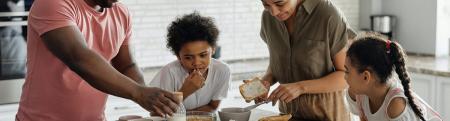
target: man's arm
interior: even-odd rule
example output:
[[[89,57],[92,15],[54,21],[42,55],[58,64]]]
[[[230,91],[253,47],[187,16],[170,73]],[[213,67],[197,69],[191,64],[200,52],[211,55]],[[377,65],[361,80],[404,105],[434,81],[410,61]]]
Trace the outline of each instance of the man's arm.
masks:
[[[88,48],[80,31],[76,27],[72,26],[68,26],[49,31],[45,33],[41,36],[47,48],[57,57],[68,66],[71,70],[75,72],[85,80],[92,86],[104,92],[117,96],[129,99],[133,98],[133,95],[138,93],[138,84],[133,81],[129,78],[121,74],[116,70],[103,58],[93,51]]]
[[[145,83],[144,78],[140,69],[139,69],[131,55],[129,45],[122,45],[116,57],[113,58],[111,62],[112,66],[121,73],[125,75],[133,80],[139,84],[144,85],[145,85]]]
[[[154,111],[161,115],[166,114],[172,114],[176,109],[176,99],[173,94],[162,90],[158,88],[151,88],[140,85],[133,81],[133,80],[122,74],[114,68],[103,58],[93,51],[88,48],[82,35],[78,28],[75,26],[67,26],[48,31],[41,36],[46,47],[58,58],[88,83],[93,87],[103,92],[124,98],[131,99],[136,102],[144,108],[150,111]]]

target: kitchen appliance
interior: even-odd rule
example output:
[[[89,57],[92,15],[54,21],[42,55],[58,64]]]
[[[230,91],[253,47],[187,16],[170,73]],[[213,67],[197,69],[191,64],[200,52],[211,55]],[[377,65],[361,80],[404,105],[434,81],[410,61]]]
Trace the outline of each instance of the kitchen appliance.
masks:
[[[370,15],[371,23],[371,31],[373,31],[384,35],[388,37],[389,39],[394,40],[395,38],[396,19],[396,17],[392,15],[372,15],[371,17]]]
[[[32,4],[33,0],[0,0],[0,66],[0,104],[9,103],[14,103],[19,101],[21,92],[21,88],[24,82],[24,78],[26,73],[25,65],[26,61],[26,29],[28,12]]]

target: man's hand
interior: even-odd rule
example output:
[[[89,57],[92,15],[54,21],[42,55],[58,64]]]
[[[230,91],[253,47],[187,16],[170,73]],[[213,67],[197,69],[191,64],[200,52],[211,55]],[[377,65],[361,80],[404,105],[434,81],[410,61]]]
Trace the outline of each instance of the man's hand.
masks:
[[[137,92],[137,96],[134,96],[133,100],[146,110],[153,113],[156,113],[156,115],[163,116],[166,114],[171,115],[175,112],[177,108],[179,103],[174,95],[170,92],[165,91],[161,89],[152,87],[146,87],[140,86]]]
[[[194,71],[190,73],[190,74],[185,80],[180,90],[182,93],[183,91],[183,97],[185,98],[187,97],[196,91],[201,88],[205,85],[205,79],[199,70],[194,70]]]

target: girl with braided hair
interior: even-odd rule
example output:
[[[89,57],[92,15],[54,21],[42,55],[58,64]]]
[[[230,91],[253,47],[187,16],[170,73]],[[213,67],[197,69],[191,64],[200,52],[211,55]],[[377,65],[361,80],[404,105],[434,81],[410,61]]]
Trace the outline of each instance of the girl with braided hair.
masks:
[[[345,63],[346,73],[345,77],[349,86],[346,94],[349,105],[350,111],[360,117],[361,121],[427,121],[431,120],[436,121],[441,121],[439,114],[435,111],[417,95],[412,90],[410,85],[411,81],[406,69],[406,55],[398,42],[392,42],[377,36],[366,36],[356,40],[350,47],[347,52],[347,57]],[[398,76],[399,81],[391,77],[395,71]]]

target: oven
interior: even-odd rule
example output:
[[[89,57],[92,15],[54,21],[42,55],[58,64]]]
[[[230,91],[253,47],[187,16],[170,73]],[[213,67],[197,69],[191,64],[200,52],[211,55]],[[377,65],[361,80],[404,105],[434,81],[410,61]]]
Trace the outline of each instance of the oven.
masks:
[[[21,93],[22,86],[24,82],[24,78],[26,73],[26,55],[27,51],[26,48],[27,24],[27,20],[28,12],[32,4],[33,0],[0,0],[0,62],[0,104],[11,103],[15,103],[19,101]]]

